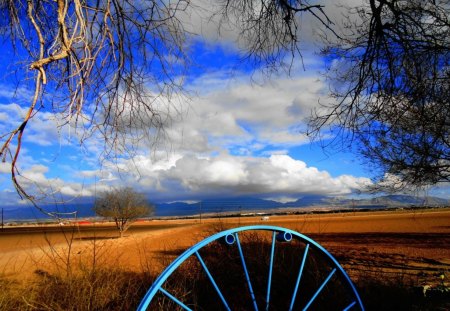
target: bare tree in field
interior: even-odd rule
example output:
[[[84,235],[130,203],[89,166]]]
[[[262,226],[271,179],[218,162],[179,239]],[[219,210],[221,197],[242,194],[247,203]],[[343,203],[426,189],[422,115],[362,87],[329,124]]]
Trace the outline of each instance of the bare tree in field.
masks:
[[[335,102],[323,105],[311,120],[310,134],[314,137],[335,133],[340,146],[357,148],[372,166],[381,170],[381,180],[394,176],[397,183],[391,184],[396,188],[406,185],[418,186],[450,181],[450,1],[394,0],[369,0],[366,5],[354,8],[348,8],[348,15],[340,36],[336,38],[327,37],[327,46],[322,53],[332,61],[328,71],[328,76]],[[386,179],[383,184],[389,185]]]
[[[109,191],[106,191],[99,195],[95,201],[94,210],[97,215],[110,219],[114,221],[121,237],[122,237],[124,233],[131,225],[135,221],[139,218],[147,217],[153,214],[154,208],[143,194],[135,192],[132,188],[122,188],[118,189],[113,189]]]

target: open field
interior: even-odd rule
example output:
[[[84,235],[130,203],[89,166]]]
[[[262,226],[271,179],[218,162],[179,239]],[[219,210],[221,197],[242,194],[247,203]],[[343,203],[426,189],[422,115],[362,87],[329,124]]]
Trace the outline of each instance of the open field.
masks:
[[[289,228],[307,235],[319,242],[338,258],[343,257],[353,262],[364,261],[371,257],[373,268],[395,268],[416,271],[436,271],[440,269],[450,269],[450,209],[414,210],[324,214],[307,214],[291,216],[272,216],[267,220],[263,220],[259,217],[223,218],[198,219],[180,220],[154,220],[137,222],[127,232],[124,238],[116,239],[117,233],[111,223],[64,226],[54,225],[14,227],[7,227],[0,234],[0,268],[8,275],[22,275],[34,271],[36,264],[45,264],[45,254],[52,249],[66,248],[68,241],[72,240],[72,251],[80,255],[88,252],[95,242],[96,246],[110,252],[114,252],[115,256],[110,257],[120,261],[131,269],[139,269],[139,254],[144,252],[147,258],[154,259],[157,266],[162,252],[175,255],[217,230],[245,225],[264,224]]]
[[[356,283],[362,278],[381,278],[387,281],[397,282],[399,278],[415,286],[429,284],[434,285],[441,282],[440,275],[444,274],[447,281],[450,276],[450,208],[444,209],[437,209],[318,214],[307,214],[280,216],[271,216],[267,221],[257,217],[224,218],[175,220],[156,220],[136,222],[126,233],[124,238],[119,239],[111,223],[60,226],[58,225],[11,227],[5,228],[0,234],[0,272],[3,278],[26,280],[32,280],[40,275],[67,272],[68,266],[86,267],[92,265],[119,268],[133,272],[147,271],[156,276],[172,260],[187,248],[218,230],[239,226],[261,224],[279,226],[289,228],[310,236],[330,251],[344,267]]]

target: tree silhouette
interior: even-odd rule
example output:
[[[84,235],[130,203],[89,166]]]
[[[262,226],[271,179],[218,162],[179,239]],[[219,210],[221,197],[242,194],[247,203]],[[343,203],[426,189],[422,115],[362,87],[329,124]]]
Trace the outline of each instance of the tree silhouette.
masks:
[[[131,225],[135,221],[139,218],[149,216],[153,214],[154,208],[148,201],[144,195],[136,192],[132,189],[127,187],[127,188],[112,189],[112,190],[101,193],[95,201],[94,210],[97,215],[110,219],[114,221],[121,237],[122,237],[124,233]]]
[[[332,142],[345,147],[351,146],[356,147],[372,166],[381,169],[381,185],[393,186],[395,190],[407,185],[419,186],[450,181],[450,1],[400,1],[396,0],[382,1],[369,0],[368,5],[348,9],[349,13],[341,36],[333,38],[329,36],[325,38],[327,45],[322,54],[332,61],[327,73],[332,89],[332,96],[336,100],[317,109],[311,121],[309,134],[314,138],[333,132],[337,138]]]
[[[344,145],[359,146],[361,154],[384,172],[396,176],[403,182],[417,185],[446,181],[450,179],[449,130],[449,86],[450,82],[449,59],[449,0],[431,1],[369,0],[367,4],[347,9],[347,17],[341,30],[327,16],[320,2],[273,0],[228,0],[205,2],[175,0],[171,1],[147,1],[115,0],[99,1],[77,0],[1,0],[0,5],[0,36],[15,48],[17,61],[11,64],[20,83],[34,90],[22,122],[1,136],[0,156],[10,164],[12,180],[19,194],[34,202],[35,197],[27,192],[19,181],[18,161],[28,123],[44,108],[59,116],[60,123],[71,127],[77,132],[81,143],[93,136],[100,135],[104,143],[103,156],[110,157],[130,155],[146,139],[153,141],[164,138],[165,128],[171,124],[171,110],[177,111],[173,100],[174,96],[183,92],[183,80],[191,63],[189,52],[190,40],[198,34],[188,32],[180,17],[184,12],[201,11],[219,24],[218,32],[227,27],[236,32],[242,59],[267,72],[290,69],[294,58],[301,57],[301,23],[306,16],[310,16],[324,27],[325,48],[323,54],[331,63],[327,74],[335,101],[317,110],[311,120],[309,134],[316,138],[333,131]]]
[[[0,156],[10,163],[12,181],[19,195],[35,202],[36,197],[28,192],[19,181],[18,161],[28,123],[44,108],[58,116],[61,125],[69,125],[79,136],[80,143],[98,134],[103,138],[104,146],[103,157],[111,157],[129,155],[146,139],[152,142],[164,139],[165,128],[171,124],[171,111],[178,112],[172,97],[183,92],[183,78],[190,63],[189,48],[186,39],[195,35],[187,32],[178,15],[189,9],[203,10],[193,2],[180,0],[168,1],[148,1],[116,0],[99,1],[77,0],[1,0],[0,5],[0,34],[6,42],[14,47],[16,53],[14,59],[18,61],[11,64],[19,83],[33,89],[27,112],[21,123],[6,133],[1,134]],[[221,16],[220,23],[230,25],[238,30],[240,39],[247,42],[242,48],[247,51],[247,57],[269,65],[280,64],[286,51],[298,52],[298,39],[296,33],[298,22],[296,14],[309,12],[326,24],[321,5],[311,5],[303,1],[262,1],[220,1],[211,6],[210,16]]]

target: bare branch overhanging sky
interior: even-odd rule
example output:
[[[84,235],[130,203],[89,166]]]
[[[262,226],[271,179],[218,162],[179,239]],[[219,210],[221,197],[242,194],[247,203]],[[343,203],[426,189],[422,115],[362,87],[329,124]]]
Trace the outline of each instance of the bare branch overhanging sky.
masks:
[[[200,52],[196,60],[203,66],[187,79],[190,98],[180,96],[169,111],[165,102],[159,103],[164,113],[172,114],[173,120],[166,130],[166,139],[158,144],[141,143],[132,158],[118,158],[113,161],[105,160],[101,163],[97,160],[102,151],[96,137],[86,140],[84,146],[79,146],[76,131],[68,126],[61,127],[57,117],[49,112],[41,111],[32,121],[28,130],[20,165],[23,183],[36,190],[54,193],[64,198],[94,196],[96,192],[125,184],[148,194],[150,198],[159,201],[194,200],[207,196],[247,195],[268,197],[281,200],[295,199],[305,194],[347,195],[371,183],[371,174],[350,153],[340,153],[326,156],[317,145],[312,146],[302,132],[306,127],[305,121],[314,107],[318,107],[319,102],[328,100],[327,89],[320,74],[324,64],[322,59],[314,53],[311,40],[314,27],[304,20],[302,27],[305,46],[312,49],[303,52],[303,60],[297,59],[290,77],[279,75],[267,80],[255,73],[240,69],[229,72],[234,65],[231,61],[236,59],[233,33],[229,32],[218,38],[212,24],[207,24],[199,18],[189,14],[189,23],[193,29],[201,29],[206,41],[197,42],[196,50]],[[28,98],[26,89],[14,93],[14,86],[3,80],[0,87],[0,132],[4,133],[23,116]],[[8,163],[1,163],[0,167],[2,187],[1,198],[4,206],[22,204],[10,181]],[[437,195],[449,197],[449,189],[436,187],[433,191]],[[336,16],[341,13],[338,9],[329,11],[329,15]]]

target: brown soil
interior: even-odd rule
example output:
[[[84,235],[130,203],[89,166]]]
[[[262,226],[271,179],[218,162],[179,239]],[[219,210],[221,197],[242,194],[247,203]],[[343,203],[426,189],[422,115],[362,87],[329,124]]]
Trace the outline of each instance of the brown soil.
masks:
[[[438,281],[438,275],[443,272],[450,276],[450,209],[429,209],[414,211],[395,211],[317,214],[308,214],[284,216],[271,216],[269,220],[263,220],[259,217],[221,218],[178,220],[156,220],[137,222],[126,232],[125,237],[119,239],[112,224],[77,225],[59,225],[7,227],[0,234],[0,272],[5,276],[24,278],[31,277],[36,270],[43,271],[64,270],[68,263],[120,266],[133,271],[149,270],[158,273],[184,250],[214,232],[227,228],[248,225],[262,224],[286,227],[307,235],[319,242],[333,254],[354,279],[369,274],[384,276],[391,274],[411,278],[417,283]]]

